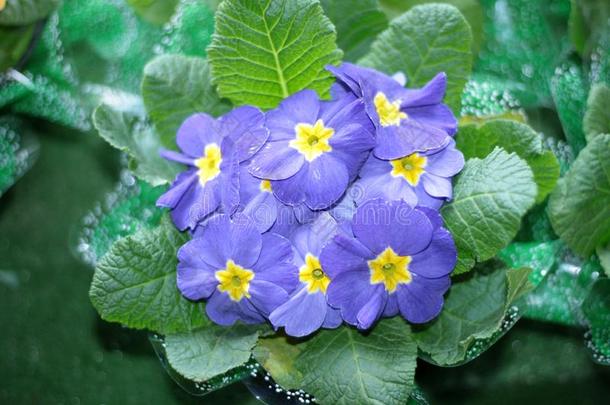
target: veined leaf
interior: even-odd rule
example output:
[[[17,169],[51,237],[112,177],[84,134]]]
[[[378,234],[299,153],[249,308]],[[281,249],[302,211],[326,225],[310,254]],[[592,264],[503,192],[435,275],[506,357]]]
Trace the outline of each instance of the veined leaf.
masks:
[[[257,340],[259,335],[258,327],[250,325],[237,324],[229,327],[211,324],[192,332],[167,335],[165,341],[165,348],[169,364],[179,373],[190,380],[198,382],[203,382],[244,364],[250,359],[251,351]]]
[[[216,14],[216,31],[207,50],[214,83],[218,85],[219,94],[229,99],[236,105],[250,104],[263,108],[273,108],[284,98],[300,90],[307,88],[315,90],[323,97],[327,94],[332,83],[331,74],[323,68],[328,64],[338,64],[342,54],[335,44],[336,35],[334,26],[324,14],[318,0],[225,0],[220,5]]]
[[[387,19],[383,13],[378,9],[378,4],[377,0],[321,0],[321,4],[326,14],[336,27],[337,33],[337,43],[344,53],[344,59],[347,61],[356,61],[367,53],[371,44],[377,35],[387,27],[388,23]]]
[[[286,389],[300,389],[302,385],[303,376],[295,367],[295,362],[297,357],[305,347],[307,343],[294,344],[283,336],[275,336],[267,338],[260,339],[253,350],[253,357],[262,365],[265,370],[271,374],[275,382]]]
[[[103,138],[114,147],[126,153],[131,157],[130,166],[135,175],[150,183],[154,186],[163,184],[172,181],[180,170],[180,166],[164,159],[158,154],[162,146],[157,135],[154,131],[143,119],[140,112],[120,111],[102,103],[93,113],[93,123],[99,134]]]
[[[408,325],[401,317],[381,320],[371,332],[365,335],[353,328],[346,326],[333,330],[321,331],[305,344],[305,348],[296,359],[295,366],[303,376],[303,390],[314,395],[317,401],[322,404],[405,404],[414,386],[414,376],[416,364],[417,348]]]
[[[104,320],[120,323],[133,329],[146,329],[163,334],[189,331],[209,323],[204,313],[204,304],[188,301],[181,294],[176,284],[177,249],[188,240],[186,235],[180,234],[169,220],[154,229],[143,229],[134,235],[118,240],[97,264],[90,291],[91,301]]]
[[[153,60],[146,65],[142,84],[142,93],[144,104],[160,136],[162,144],[167,147],[175,147],[175,139],[177,130],[184,120],[193,113],[204,112],[214,116],[221,115],[229,110],[230,104],[220,99],[211,83],[209,68],[207,61],[196,57],[187,57],[179,55],[163,55]]]
[[[595,248],[610,241],[610,158],[610,134],[595,136],[591,141],[580,153],[565,176],[558,183],[549,200],[548,211],[552,226],[559,236],[576,252],[584,256],[589,256]]]
[[[447,92],[444,100],[458,116],[460,110],[462,91],[472,69],[472,54],[471,50],[472,36],[469,25],[457,8],[445,4],[425,4],[413,8],[391,22],[389,28],[379,35],[376,41],[372,44],[370,53],[359,62],[362,64],[392,74],[401,71],[407,76],[407,87],[422,87],[438,73],[444,71],[447,75]]]
[[[496,148],[484,159],[473,158],[468,160],[454,187],[453,201],[443,207],[441,211],[447,228],[451,231],[458,249],[458,263],[453,274],[458,274],[469,270],[477,262],[490,259],[513,239],[517,232],[522,218],[526,212],[534,203],[537,190],[531,170],[526,162],[513,153],[509,154],[500,148]]]
[[[604,134],[610,134],[610,88],[604,84],[596,84],[591,89],[588,99],[583,125],[587,141],[590,142],[595,135]]]
[[[525,124],[510,120],[500,120],[485,121],[481,126],[475,125],[469,125],[461,126],[456,139],[458,148],[464,155],[466,159],[474,157],[483,158],[489,154],[497,145],[510,153],[513,152],[526,161],[532,170],[538,189],[536,203],[541,203],[553,189],[559,177],[560,171],[559,164],[553,152],[543,150],[543,138],[531,128]]]
[[[513,269],[497,268],[492,271],[475,271],[466,278],[453,284],[445,301],[444,307],[438,318],[425,325],[414,327],[413,335],[420,349],[429,355],[433,362],[440,365],[454,365],[461,362],[466,358],[467,350],[475,340],[491,338],[499,328],[511,304],[517,299],[529,291],[532,287],[528,280],[529,269]]]

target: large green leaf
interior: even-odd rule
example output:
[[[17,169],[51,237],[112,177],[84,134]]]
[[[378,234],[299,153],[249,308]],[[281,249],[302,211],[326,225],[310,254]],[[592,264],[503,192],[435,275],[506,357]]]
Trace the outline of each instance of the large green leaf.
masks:
[[[209,323],[203,311],[205,305],[187,300],[181,294],[176,284],[177,249],[188,240],[186,235],[180,234],[168,220],[155,229],[144,229],[131,236],[118,240],[97,264],[90,291],[91,301],[104,320],[118,322],[128,327],[138,329],[147,329],[164,334],[190,331]]]
[[[179,0],[127,0],[127,3],[144,19],[154,24],[162,25],[167,22],[174,13]]]
[[[549,216],[553,227],[559,236],[575,251],[584,256],[590,255],[595,248],[610,241],[610,134],[595,136],[588,145],[582,150],[566,175],[558,183],[549,200]]]
[[[468,22],[472,30],[473,38],[473,53],[477,53],[480,47],[483,37],[483,21],[484,15],[482,7],[478,0],[379,0],[380,9],[391,19],[396,18],[414,6],[429,3],[444,3],[452,5],[459,9]]]
[[[279,384],[285,389],[300,389],[302,385],[303,375],[295,367],[295,360],[306,345],[306,343],[299,344],[295,344],[283,336],[275,336],[267,338],[260,339],[256,345],[252,353],[254,358],[262,365],[265,370],[271,374],[275,382]]]
[[[4,9],[0,11],[0,25],[24,25],[32,23],[45,17],[51,13],[56,8],[60,2],[60,0],[7,0]]]
[[[491,258],[511,241],[518,231],[521,219],[527,211],[534,203],[537,190],[531,170],[526,162],[513,153],[510,154],[497,147],[484,159],[473,158],[467,161],[464,169],[458,178],[454,188],[454,198],[452,202],[444,206],[441,211],[447,227],[453,235],[458,249],[458,262],[454,274],[468,271],[474,264]]]
[[[142,93],[144,104],[161,138],[163,145],[167,147],[175,146],[176,131],[184,120],[190,115],[197,112],[205,112],[215,116],[223,114],[229,110],[230,105],[220,99],[211,83],[208,62],[200,58],[177,55],[163,55],[148,63],[145,68],[142,86]]]
[[[263,108],[273,108],[284,98],[300,90],[307,88],[315,90],[322,96],[327,94],[332,82],[331,74],[323,68],[328,64],[338,63],[342,54],[335,44],[336,33],[334,27],[328,18],[324,16],[322,8],[317,0],[226,0],[219,6],[216,16],[216,30],[208,52],[214,82],[218,85],[219,94],[238,105],[250,104]]]
[[[461,126],[457,138],[457,146],[467,159],[475,157],[484,158],[497,146],[501,147],[509,153],[513,152],[526,161],[533,171],[534,179],[538,187],[536,202],[541,203],[553,189],[559,177],[559,164],[553,152],[543,150],[543,138],[530,127],[519,122],[508,120],[492,120],[484,123],[480,126],[474,125]]]
[[[610,134],[610,88],[604,84],[597,84],[592,87],[588,98],[586,110],[583,123],[586,139],[590,142],[593,137],[600,134]]]
[[[130,166],[135,175],[154,185],[160,185],[172,181],[181,167],[160,157],[159,152],[162,146],[158,136],[151,127],[143,120],[141,111],[118,110],[108,105],[102,104],[93,112],[93,122],[101,137],[114,147],[128,154],[131,158]]]
[[[326,14],[336,27],[337,33],[337,43],[344,53],[344,59],[348,61],[356,61],[367,53],[371,44],[377,35],[387,27],[388,23],[387,18],[378,8],[377,0],[320,0]]]
[[[259,336],[259,328],[252,326],[238,324],[228,327],[211,324],[205,327],[189,333],[171,334],[166,336],[165,343],[166,354],[170,365],[179,373],[190,380],[198,382],[203,382],[244,364],[250,359],[251,351]]]
[[[401,71],[406,74],[409,87],[421,87],[441,71],[447,74],[447,90],[445,101],[457,115],[460,111],[461,95],[472,68],[472,54],[471,50],[472,36],[470,27],[457,8],[445,4],[427,4],[414,7],[407,12],[391,22],[389,28],[379,35],[376,41],[372,44],[370,53],[359,62],[363,64],[391,74]]]
[[[446,299],[441,314],[434,320],[426,325],[415,327],[413,335],[420,350],[428,354],[433,362],[440,365],[451,365],[461,362],[466,358],[467,350],[476,340],[490,338],[500,327],[510,306],[513,302],[531,289],[531,285],[528,280],[529,269],[513,269],[497,268],[491,271],[487,269],[481,269],[469,274],[467,278],[453,284]]]
[[[317,334],[307,343],[295,362],[295,367],[303,376],[303,389],[314,396],[320,404],[405,404],[413,388],[416,363],[417,349],[409,327],[402,318],[396,317],[391,319],[382,320],[370,333],[364,334],[350,327],[345,326],[334,330],[325,330]]]

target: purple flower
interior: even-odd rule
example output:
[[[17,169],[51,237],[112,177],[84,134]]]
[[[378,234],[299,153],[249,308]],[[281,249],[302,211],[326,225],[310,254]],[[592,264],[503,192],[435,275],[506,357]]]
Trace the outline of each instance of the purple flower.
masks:
[[[443,305],[443,296],[450,285],[450,274],[456,264],[457,256],[456,249],[450,233],[442,227],[442,219],[436,211],[425,208],[413,208],[402,200],[389,202],[377,199],[368,201],[358,208],[352,223],[352,233],[338,233],[324,248],[321,255],[321,264],[332,281],[328,289],[328,303],[340,309],[343,320],[362,329],[368,329],[381,317],[391,317],[399,313],[410,323],[424,323],[439,315]]]
[[[173,221],[180,230],[195,228],[197,224],[219,208],[226,213],[232,213],[237,207],[239,200],[239,163],[248,159],[262,146],[269,135],[264,125],[264,114],[254,107],[240,107],[217,119],[202,113],[195,114],[186,119],[178,130],[176,142],[181,152],[164,150],[160,153],[164,158],[188,165],[188,169],[178,175],[168,191],[157,200],[157,206],[170,208]]]
[[[362,101],[348,98],[330,102],[321,102],[313,90],[304,90],[287,98],[275,109],[266,113],[266,125],[269,130],[269,139],[253,158],[250,165],[250,172],[256,177],[272,180],[272,191],[278,199],[286,204],[297,205],[304,203],[312,209],[317,210],[327,208],[339,199],[346,189],[349,182],[355,178],[369,151],[374,145],[372,126],[365,112]]]
[[[249,173],[247,163],[241,165],[239,178],[240,188],[240,204],[237,211],[249,216],[257,225],[258,229],[262,232],[270,231],[287,237],[293,230],[301,224],[312,222],[317,215],[317,212],[313,211],[303,204],[295,206],[288,206],[279,201],[272,193],[272,183],[268,180],[263,180],[253,176]]]
[[[178,252],[177,283],[179,289],[186,298],[193,300],[207,299],[206,311],[209,318],[216,323],[222,325],[233,325],[238,319],[248,324],[264,322],[265,318],[276,308],[285,302],[297,283],[297,269],[292,262],[293,253],[291,243],[279,235],[268,233],[261,235],[252,219],[242,214],[236,214],[232,220],[228,215],[221,214],[212,217],[195,230],[193,239],[180,248]]]
[[[299,269],[299,276],[300,284],[287,302],[283,304],[273,311],[269,318],[275,328],[284,327],[287,335],[298,337],[309,335],[321,327],[328,328],[337,328],[342,322],[339,311],[329,306],[326,299],[326,294],[330,279],[325,273],[320,263],[319,257],[324,245],[337,231],[337,222],[327,213],[322,213],[313,223],[301,226],[290,236],[295,252],[294,260]]]
[[[414,153],[403,158],[388,161],[379,159],[371,154],[360,173],[361,178],[352,186],[356,191],[351,192],[355,197],[355,203],[358,205],[369,199],[382,198],[388,200],[403,200],[413,206],[418,205],[438,209],[442,206],[443,202],[452,197],[452,187],[451,178],[459,172],[464,166],[464,159],[462,153],[455,148],[455,141],[449,138],[449,143],[441,150],[423,153]]]
[[[437,75],[421,89],[406,89],[400,81],[375,70],[346,63],[338,67],[332,66],[326,67],[339,79],[332,91],[335,95],[351,92],[357,97],[364,100],[366,110],[376,129],[376,145],[373,152],[378,158],[387,160],[401,158],[416,152],[424,152],[439,148],[446,144],[446,136],[455,134],[457,127],[457,121],[450,109],[442,103],[446,88],[446,76],[443,72]]]

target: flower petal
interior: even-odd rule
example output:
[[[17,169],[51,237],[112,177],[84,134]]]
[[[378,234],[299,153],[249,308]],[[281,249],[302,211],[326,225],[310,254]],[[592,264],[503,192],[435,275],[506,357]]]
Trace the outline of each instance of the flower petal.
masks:
[[[451,282],[449,277],[445,277],[437,279],[428,279],[414,275],[412,281],[408,284],[402,284],[396,291],[400,313],[406,320],[412,323],[425,323],[435,318],[441,312],[444,301],[443,294],[449,287]]]
[[[386,292],[378,288],[363,307],[357,312],[357,325],[358,329],[369,329],[381,316],[385,308],[388,296]]]
[[[251,296],[249,300],[259,312],[266,317],[278,307],[287,301],[289,297],[288,293],[281,287],[268,281],[262,280],[256,277],[250,282],[249,292]]]
[[[257,108],[249,106],[244,106],[236,108],[219,119],[220,129],[223,135],[232,140],[235,144],[238,156],[238,160],[241,162],[250,158],[261,148],[268,138],[268,129],[264,126],[265,118],[263,113]]]
[[[305,204],[313,210],[318,210],[327,208],[338,200],[343,194],[348,186],[349,176],[346,166],[340,161],[330,154],[324,154],[308,164],[308,169],[306,183],[301,185],[305,190]]]
[[[269,319],[275,328],[284,327],[286,334],[296,337],[301,337],[309,335],[320,328],[324,322],[329,309],[324,295],[320,293],[310,294],[307,293],[307,288],[304,287],[294,295],[286,302],[273,311],[269,317]]]
[[[357,240],[352,237],[339,232],[325,245],[320,256],[321,265],[329,277],[334,280],[338,275],[347,272],[359,271],[368,273],[368,269],[367,260],[374,258],[374,254]]]
[[[428,278],[435,278],[442,277],[451,273],[456,265],[457,259],[457,252],[455,244],[451,234],[445,228],[437,228],[433,235],[432,241],[426,249],[417,254],[413,255],[409,268],[411,272],[415,273]]]
[[[217,121],[209,115],[204,113],[197,113],[188,117],[182,124],[177,131],[176,142],[181,151],[187,155],[196,158],[201,157],[204,152],[205,146],[212,143],[220,144],[222,138]]]
[[[452,196],[452,184],[451,179],[446,178],[427,173],[424,173],[422,177],[422,184],[425,190],[430,196],[438,198],[443,198],[450,199]]]
[[[238,319],[247,324],[253,324],[262,323],[266,320],[250,302],[245,298],[238,302],[232,301],[227,293],[223,293],[217,290],[212,295],[206,304],[206,315],[214,322],[223,326],[232,326]]]
[[[379,127],[377,130],[377,144],[373,152],[376,157],[386,160],[398,159],[416,152],[424,152],[437,149],[445,145],[448,137],[447,133],[441,129],[410,119],[406,119],[398,126]]]
[[[289,141],[284,140],[278,141],[268,141],[254,156],[249,166],[249,170],[251,174],[262,179],[277,180],[286,179],[296,174],[301,168],[305,161],[304,156],[295,149],[289,146]]]

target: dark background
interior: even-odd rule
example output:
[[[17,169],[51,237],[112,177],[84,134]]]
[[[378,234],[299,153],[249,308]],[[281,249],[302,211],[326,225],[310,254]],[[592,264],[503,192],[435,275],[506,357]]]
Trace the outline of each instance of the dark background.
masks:
[[[0,378],[0,404],[186,404],[190,403],[231,404],[256,402],[243,385],[237,384],[202,398],[188,396],[168,377],[155,356],[145,333],[130,331],[100,320],[89,302],[88,289],[93,270],[79,260],[73,249],[81,218],[114,187],[118,179],[119,155],[92,133],[74,132],[37,121],[41,154],[31,170],[0,198]],[[583,331],[521,321],[499,344],[469,365],[452,369],[441,369],[420,363],[416,377],[432,403],[529,404],[603,404],[610,398],[610,375],[607,368],[593,364],[583,344]]]

